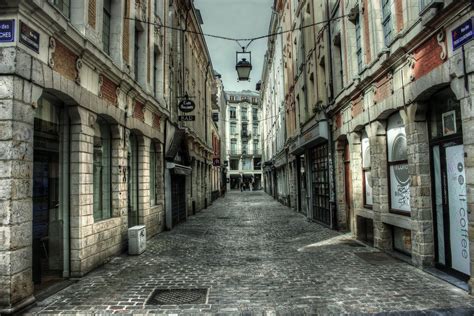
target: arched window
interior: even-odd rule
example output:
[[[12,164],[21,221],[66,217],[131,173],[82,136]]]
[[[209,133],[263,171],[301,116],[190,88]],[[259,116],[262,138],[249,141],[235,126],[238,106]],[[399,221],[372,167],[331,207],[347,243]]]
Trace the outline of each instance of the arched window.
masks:
[[[408,213],[410,212],[410,179],[408,170],[407,143],[404,123],[399,113],[397,113],[389,117],[387,128],[387,136],[389,176],[390,200],[391,211],[397,212]]]
[[[363,185],[364,197],[364,206],[368,207],[372,207],[373,203],[372,187],[371,170],[370,149],[370,145],[368,136],[365,130],[362,135],[361,141],[362,157]]]
[[[101,118],[98,118],[94,126],[94,141],[93,164],[93,213],[95,221],[106,219],[111,217],[111,133],[110,128],[107,122]]]

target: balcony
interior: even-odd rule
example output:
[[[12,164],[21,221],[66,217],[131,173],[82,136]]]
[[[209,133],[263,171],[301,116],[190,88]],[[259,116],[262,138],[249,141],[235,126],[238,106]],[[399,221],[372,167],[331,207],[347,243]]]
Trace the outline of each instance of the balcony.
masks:
[[[259,149],[252,149],[244,150],[246,149],[242,149],[240,150],[228,150],[227,153],[230,156],[260,156],[262,155],[262,151]]]

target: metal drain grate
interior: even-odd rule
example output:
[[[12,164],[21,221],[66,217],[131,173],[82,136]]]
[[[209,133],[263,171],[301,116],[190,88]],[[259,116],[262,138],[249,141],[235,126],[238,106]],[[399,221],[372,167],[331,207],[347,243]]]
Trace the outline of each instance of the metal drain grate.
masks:
[[[386,254],[381,252],[358,252],[354,254],[356,255],[365,261],[371,264],[375,265],[392,264],[397,262],[397,261],[393,259],[393,258]]]
[[[148,300],[146,304],[149,305],[171,305],[194,304],[207,304],[207,299],[208,289],[156,289]]]

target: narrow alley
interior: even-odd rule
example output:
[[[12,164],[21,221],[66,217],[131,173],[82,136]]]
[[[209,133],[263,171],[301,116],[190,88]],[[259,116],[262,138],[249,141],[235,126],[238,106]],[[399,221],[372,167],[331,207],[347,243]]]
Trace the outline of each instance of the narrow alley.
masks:
[[[412,266],[355,241],[351,237],[326,228],[316,223],[308,222],[305,217],[280,204],[262,192],[230,192],[207,209],[190,218],[175,229],[158,235],[147,242],[147,250],[140,256],[121,255],[58,293],[37,303],[28,313],[167,313],[191,314],[199,313],[250,314],[320,314],[406,312],[424,313],[428,311],[471,315],[474,311],[474,298],[461,290]],[[170,295],[169,289],[193,290]],[[162,289],[154,299],[149,298],[158,289]]]

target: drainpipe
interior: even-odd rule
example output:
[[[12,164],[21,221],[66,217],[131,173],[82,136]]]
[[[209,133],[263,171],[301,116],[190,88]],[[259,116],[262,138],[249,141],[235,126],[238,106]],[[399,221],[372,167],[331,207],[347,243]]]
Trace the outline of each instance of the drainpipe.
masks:
[[[337,229],[337,210],[336,183],[336,174],[335,165],[333,161],[335,154],[335,145],[333,141],[332,132],[332,124],[331,120],[327,117],[326,109],[322,110],[324,117],[328,124],[328,136],[329,148],[328,159],[330,166],[329,170],[330,174],[330,200],[331,222],[331,228],[335,230]],[[329,103],[327,107],[334,102],[333,72],[333,64],[331,58],[327,58],[329,67],[329,78],[328,97]],[[328,25],[328,44],[329,56],[332,56],[332,49],[331,40],[332,42],[331,23],[332,18],[331,16],[329,4],[329,0],[326,0],[326,10]]]
[[[206,67],[205,81],[204,88],[204,99],[205,119],[205,137],[204,141],[206,146],[208,145],[208,119],[207,98],[207,85],[208,81],[209,67],[211,62],[209,60]],[[206,194],[205,203],[205,207],[207,208],[208,195],[207,188],[208,169],[207,162],[207,155],[206,153],[205,162],[205,182],[204,180],[205,186],[205,196]]]

